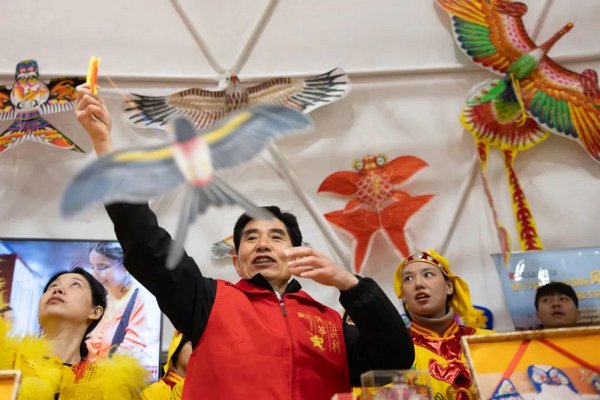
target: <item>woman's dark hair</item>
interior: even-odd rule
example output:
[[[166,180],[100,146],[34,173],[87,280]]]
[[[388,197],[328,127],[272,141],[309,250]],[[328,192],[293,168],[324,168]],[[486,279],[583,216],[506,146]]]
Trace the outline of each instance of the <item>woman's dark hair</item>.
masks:
[[[97,326],[105,311],[107,306],[107,292],[103,285],[87,271],[80,267],[76,267],[71,270],[60,271],[52,276],[48,281],[43,290],[44,294],[48,290],[49,286],[59,277],[68,273],[75,273],[84,277],[90,286],[92,298],[92,305],[95,307],[100,305],[103,309],[102,315],[97,319],[92,321],[86,330],[80,345],[80,355],[82,359],[86,357],[88,353],[86,342],[86,339],[90,332]]]
[[[302,235],[296,217],[292,214],[288,212],[283,212],[278,206],[265,206],[260,208],[262,208],[270,212],[276,218],[283,222],[286,227],[288,235],[289,236],[293,246],[300,246],[302,243]],[[233,236],[235,248],[238,252],[240,244],[243,230],[248,223],[254,219],[244,212],[238,219],[234,227]]]
[[[124,259],[124,253],[122,247],[118,243],[114,242],[97,242],[90,250],[90,254],[92,250],[108,258],[122,262]]]

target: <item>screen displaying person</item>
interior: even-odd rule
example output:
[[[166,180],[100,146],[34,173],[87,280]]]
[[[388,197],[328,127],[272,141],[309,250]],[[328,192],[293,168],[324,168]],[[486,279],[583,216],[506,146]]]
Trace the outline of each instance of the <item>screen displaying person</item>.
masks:
[[[545,285],[539,286],[536,291],[535,304],[538,319],[544,329],[576,326],[580,316],[578,308],[579,302],[575,290],[569,285],[562,282],[551,282]]]
[[[119,244],[115,242],[98,242],[89,250],[89,269],[95,277],[107,290],[107,305],[104,317],[92,333],[87,343],[91,355],[95,356],[111,354],[117,351],[133,354],[144,366],[150,370],[154,379],[158,377],[158,361],[160,333],[161,312],[154,297],[132,277],[123,265],[123,252]]]

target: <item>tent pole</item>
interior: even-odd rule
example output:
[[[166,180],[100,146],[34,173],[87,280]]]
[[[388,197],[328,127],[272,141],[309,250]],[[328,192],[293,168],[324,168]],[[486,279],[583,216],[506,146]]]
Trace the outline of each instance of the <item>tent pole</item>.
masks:
[[[469,168],[469,176],[464,180],[459,192],[458,199],[458,204],[453,215],[439,250],[441,254],[446,254],[447,249],[456,229],[459,220],[466,205],[467,195],[471,192],[478,169],[478,157],[476,152],[471,162]]]

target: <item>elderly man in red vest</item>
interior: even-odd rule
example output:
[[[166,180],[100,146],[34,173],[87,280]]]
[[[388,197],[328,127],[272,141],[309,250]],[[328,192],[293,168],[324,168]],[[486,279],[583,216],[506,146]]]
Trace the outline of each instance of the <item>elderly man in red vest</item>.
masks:
[[[166,268],[166,257],[172,240],[168,233],[158,225],[157,218],[147,205],[113,204],[106,207],[125,254],[125,265],[132,275],[157,297],[160,307],[176,328],[192,341],[194,349],[187,369],[183,399],[283,399],[328,400],[336,393],[349,392],[352,385],[359,385],[360,373],[374,369],[405,369],[412,365],[414,357],[413,344],[398,312],[385,294],[372,279],[359,277],[336,265],[328,258],[314,249],[301,246],[302,236],[295,217],[274,206],[266,207],[276,218],[271,220],[254,220],[244,213],[234,226],[234,241],[237,254],[232,261],[241,279],[236,283],[204,277],[192,258],[185,254],[174,270]],[[85,85],[80,87],[76,113],[79,121],[88,132],[99,156],[112,151],[110,117],[102,98],[92,95]],[[291,275],[303,277],[340,290],[340,302],[347,311],[355,325],[344,324],[338,313],[309,296]]]

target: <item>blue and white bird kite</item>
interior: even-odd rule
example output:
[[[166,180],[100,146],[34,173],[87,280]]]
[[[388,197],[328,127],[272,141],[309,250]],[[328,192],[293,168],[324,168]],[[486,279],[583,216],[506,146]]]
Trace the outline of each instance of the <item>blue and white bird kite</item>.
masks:
[[[275,138],[306,130],[311,126],[311,120],[299,111],[277,105],[260,105],[238,111],[208,130],[198,132],[190,121],[182,117],[176,117],[171,122],[171,131],[174,135],[174,140],[162,145],[121,150],[102,157],[79,173],[70,184],[64,194],[61,205],[61,213],[68,218],[93,204],[121,202],[137,203],[144,202],[174,190],[182,184],[185,188],[185,196],[176,234],[167,259],[167,266],[172,269],[180,260],[189,225],[195,221],[197,215],[205,212],[209,205],[217,206],[238,204],[255,219],[269,219],[273,216],[265,210],[255,205],[219,178],[213,171],[240,165],[254,158]]]

